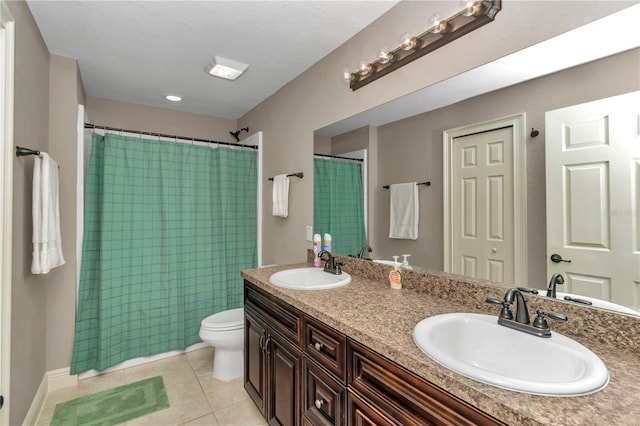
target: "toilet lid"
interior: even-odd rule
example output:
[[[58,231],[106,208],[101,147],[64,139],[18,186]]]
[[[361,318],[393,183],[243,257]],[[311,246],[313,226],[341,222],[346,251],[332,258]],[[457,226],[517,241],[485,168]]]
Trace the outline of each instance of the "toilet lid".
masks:
[[[211,315],[202,320],[201,325],[204,329],[221,331],[228,330],[234,330],[243,328],[244,324],[244,309],[242,308],[235,309],[224,311]]]

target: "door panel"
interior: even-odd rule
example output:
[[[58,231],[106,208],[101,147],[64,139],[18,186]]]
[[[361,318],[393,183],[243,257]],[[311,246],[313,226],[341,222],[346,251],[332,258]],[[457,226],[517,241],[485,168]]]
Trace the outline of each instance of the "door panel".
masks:
[[[640,267],[639,180],[638,167],[640,163],[640,91],[548,112],[546,118],[547,245],[547,256],[556,253],[572,262],[548,263],[547,276],[561,272],[565,277],[565,285],[561,291],[595,297],[637,309],[640,308]]]
[[[455,138],[452,144],[452,272],[470,276],[504,282],[515,283],[514,253],[513,164],[513,129],[509,127]]]
[[[300,412],[300,400],[301,374],[301,351],[291,344],[276,332],[272,330],[267,344],[270,376],[268,390],[269,394],[268,421],[270,425],[294,425],[299,424]]]
[[[263,342],[266,336],[266,329],[263,323],[256,318],[249,308],[245,307],[245,350],[246,354],[245,358],[244,381],[245,379],[244,387],[248,394],[264,415],[266,408],[265,394],[266,390],[266,358],[263,349]]]

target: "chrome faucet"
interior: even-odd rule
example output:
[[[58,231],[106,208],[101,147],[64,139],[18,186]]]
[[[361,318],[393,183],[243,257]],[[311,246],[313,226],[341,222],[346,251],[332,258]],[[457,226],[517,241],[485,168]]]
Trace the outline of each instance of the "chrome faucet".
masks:
[[[335,257],[327,250],[323,250],[317,255],[321,260],[325,261],[324,271],[335,275],[339,275],[342,273],[341,268],[342,264],[336,261]],[[326,259],[325,257],[326,254]]]
[[[372,248],[370,246],[366,245],[360,249],[360,250],[357,256],[357,258],[362,259],[364,258],[364,254],[366,250],[367,254],[372,252]]]
[[[556,298],[556,286],[564,284],[564,279],[562,275],[558,273],[554,273],[549,283],[546,295],[548,297]]]

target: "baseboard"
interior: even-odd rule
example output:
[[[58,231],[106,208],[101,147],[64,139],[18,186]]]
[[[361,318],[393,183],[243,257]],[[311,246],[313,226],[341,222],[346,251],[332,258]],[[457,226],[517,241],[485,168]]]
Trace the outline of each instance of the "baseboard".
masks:
[[[48,383],[47,376],[46,372],[42,380],[40,385],[32,401],[31,405],[23,422],[23,426],[29,426],[36,425],[38,418],[46,400]]]
[[[78,376],[70,374],[70,367],[64,368],[47,372],[46,375],[48,379],[48,383],[47,392],[52,392],[60,389],[77,386]]]
[[[37,424],[41,412],[44,406],[48,393],[61,389],[76,386],[77,384],[77,375],[70,375],[70,367],[59,369],[46,372],[34,397],[29,410],[23,422],[23,426],[31,426]]]

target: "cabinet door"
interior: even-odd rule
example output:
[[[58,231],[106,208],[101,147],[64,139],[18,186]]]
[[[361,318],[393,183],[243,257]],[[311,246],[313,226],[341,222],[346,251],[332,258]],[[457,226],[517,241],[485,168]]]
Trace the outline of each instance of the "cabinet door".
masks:
[[[245,348],[244,367],[244,387],[248,394],[263,414],[264,415],[266,411],[266,402],[265,398],[266,388],[266,355],[263,349],[266,338],[266,329],[263,323],[255,317],[251,311],[245,308],[245,340],[244,344]]]
[[[266,344],[268,359],[268,380],[267,417],[269,425],[281,425],[290,426],[299,424],[300,414],[301,362],[302,352],[274,330],[270,330]]]

